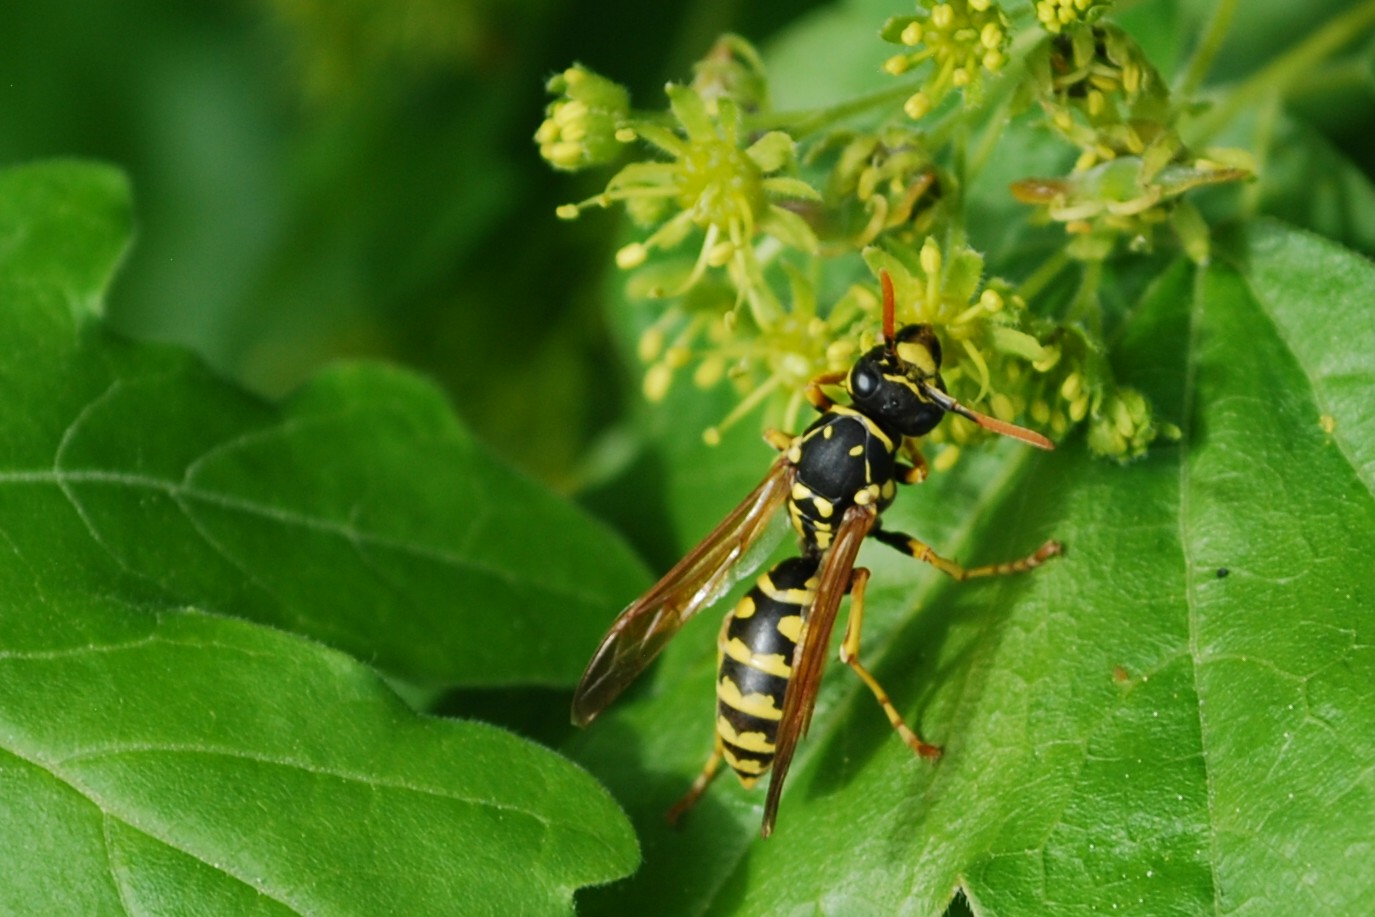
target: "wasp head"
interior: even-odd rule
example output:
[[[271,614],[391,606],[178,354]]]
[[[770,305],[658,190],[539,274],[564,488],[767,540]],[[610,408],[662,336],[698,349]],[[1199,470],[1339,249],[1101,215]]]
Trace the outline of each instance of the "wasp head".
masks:
[[[916,324],[903,327],[882,344],[871,349],[857,360],[847,377],[846,385],[853,407],[892,431],[902,435],[916,437],[926,435],[939,423],[946,411],[929,393],[933,390],[943,393],[946,388],[940,376],[941,350],[938,339],[929,325]]]
[[[895,298],[892,280],[886,271],[880,271],[884,305],[883,324],[884,343],[871,349],[856,361],[845,382],[853,407],[889,430],[904,436],[923,436],[933,430],[947,412],[954,412],[997,434],[1011,437],[1043,449],[1053,449],[1053,444],[1041,434],[973,410],[954,400],[948,393],[940,375],[941,346],[932,328],[925,324],[913,324],[894,331]]]

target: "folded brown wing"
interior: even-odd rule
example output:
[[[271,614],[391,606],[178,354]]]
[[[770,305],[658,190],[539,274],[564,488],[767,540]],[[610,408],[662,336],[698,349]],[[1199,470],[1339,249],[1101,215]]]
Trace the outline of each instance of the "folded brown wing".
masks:
[[[719,598],[738,578],[750,572],[741,565],[791,492],[796,467],[780,456],[760,485],[664,577],[618,616],[588,664],[573,698],[572,717],[574,724],[586,725],[634,680],[693,615]]]
[[[845,514],[820,567],[816,596],[813,605],[806,615],[803,630],[795,650],[791,676],[785,696],[761,832],[766,837],[772,833],[782,789],[798,742],[808,729],[822,675],[827,661],[830,638],[841,600],[848,590],[858,551],[878,518],[873,506],[852,506]]]

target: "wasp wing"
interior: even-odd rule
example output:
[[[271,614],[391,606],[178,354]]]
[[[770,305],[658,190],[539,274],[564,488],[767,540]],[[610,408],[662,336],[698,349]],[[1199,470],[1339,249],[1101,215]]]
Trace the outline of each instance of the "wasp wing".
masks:
[[[783,704],[761,832],[766,837],[772,833],[783,785],[799,740],[807,732],[828,653],[830,638],[842,598],[850,588],[852,574],[859,549],[879,517],[873,506],[852,506],[845,514],[820,567],[815,597],[805,619],[792,662],[792,671]]]
[[[574,694],[571,717],[576,725],[586,725],[630,684],[657,655],[688,619],[720,597],[746,570],[738,570],[792,490],[796,467],[784,457],[778,458],[761,484],[652,588],[620,613],[591,659]]]

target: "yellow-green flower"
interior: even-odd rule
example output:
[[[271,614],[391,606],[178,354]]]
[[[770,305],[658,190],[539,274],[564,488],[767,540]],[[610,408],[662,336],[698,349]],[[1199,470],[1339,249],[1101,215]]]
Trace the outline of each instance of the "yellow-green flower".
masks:
[[[707,389],[725,380],[737,391],[740,401],[722,420],[703,432],[706,441],[716,443],[722,431],[762,404],[767,405],[765,425],[790,430],[797,428],[807,382],[823,372],[847,369],[854,360],[863,331],[877,327],[878,302],[872,292],[856,286],[824,314],[819,311],[815,290],[803,271],[789,269],[790,296],[775,318],[762,324],[729,308],[731,303],[723,287],[713,294],[712,285],[702,284],[666,309],[640,339],[640,358],[648,363],[643,390],[649,400],[659,400],[666,394],[675,377],[689,370],[694,384]]]
[[[546,107],[546,116],[535,135],[542,157],[555,168],[572,171],[613,161],[623,150],[623,142],[618,136],[618,130],[629,115],[629,96],[625,88],[577,64],[548,80],[547,89],[558,97]]]
[[[1052,34],[1058,34],[1064,29],[1093,22],[1103,15],[1111,5],[1111,0],[1034,0],[1037,18],[1043,27]]]
[[[1170,219],[1187,252],[1196,262],[1206,261],[1208,252],[1207,228],[1190,204],[1180,199],[1183,194],[1198,187],[1247,179],[1253,173],[1239,164],[1243,161],[1231,156],[1236,165],[1200,158],[1190,165],[1154,162],[1150,157],[1123,156],[1062,178],[1042,178],[1021,180],[1012,185],[1013,196],[1022,202],[1041,205],[1049,219],[1064,223],[1066,231],[1079,237],[1069,252],[1082,260],[1100,260],[1110,254],[1116,238],[1127,238],[1135,248],[1149,248],[1155,227]]]
[[[667,89],[675,127],[635,119],[629,129],[670,157],[667,161],[636,162],[622,168],[600,194],[581,204],[560,208],[560,216],[575,217],[582,207],[624,202],[631,217],[640,225],[657,227],[647,238],[620,249],[616,263],[627,269],[643,264],[651,251],[673,249],[699,231],[701,239],[694,265],[672,291],[679,294],[694,284],[709,267],[725,267],[742,298],[764,317],[779,308],[764,282],[754,245],[760,235],[769,236],[785,245],[811,254],[817,247],[817,237],[804,218],[781,201],[819,201],[820,197],[810,185],[790,174],[794,166],[794,140],[784,131],[770,131],[749,142],[740,107],[729,97],[716,98],[711,105],[692,87],[671,85]]]
[[[910,126],[890,126],[877,133],[863,133],[845,140],[825,188],[825,200],[834,217],[834,225],[826,240],[838,239],[859,250],[873,243],[883,234],[910,245],[918,242],[932,230],[941,211],[938,205],[951,179],[936,166],[933,156],[924,146],[918,133]]]
[[[1114,458],[1124,462],[1142,456],[1151,442],[1162,436],[1168,439],[1179,439],[1180,430],[1172,424],[1159,424],[1153,416],[1148,403],[1140,392],[1131,388],[1118,388],[1111,392],[1093,413],[1090,419],[1087,441],[1091,451],[1100,456]]]
[[[914,120],[926,116],[952,89],[961,88],[969,105],[981,104],[984,73],[997,73],[1007,62],[1008,19],[997,4],[989,0],[919,0],[920,11],[915,16],[892,17],[881,31],[883,39],[913,49],[890,57],[883,68],[892,75],[903,74],[930,60],[932,67],[921,89],[908,98],[903,110]]]
[[[1098,24],[1047,37],[1027,55],[1027,75],[1051,127],[1082,150],[1076,167],[1082,170],[1120,155],[1141,155],[1149,145],[1180,144],[1172,129],[1174,116],[1167,85],[1129,34],[1111,25]]]

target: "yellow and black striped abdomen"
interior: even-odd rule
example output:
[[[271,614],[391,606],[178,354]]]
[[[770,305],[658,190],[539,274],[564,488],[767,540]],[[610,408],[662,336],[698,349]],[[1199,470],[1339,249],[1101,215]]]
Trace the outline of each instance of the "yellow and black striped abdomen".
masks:
[[[815,594],[818,560],[798,557],[781,562],[762,576],[727,618],[719,643],[719,668],[717,686],[717,729],[723,756],[747,787],[768,771],[773,762],[777,734],[794,653],[806,610],[810,608]]]

